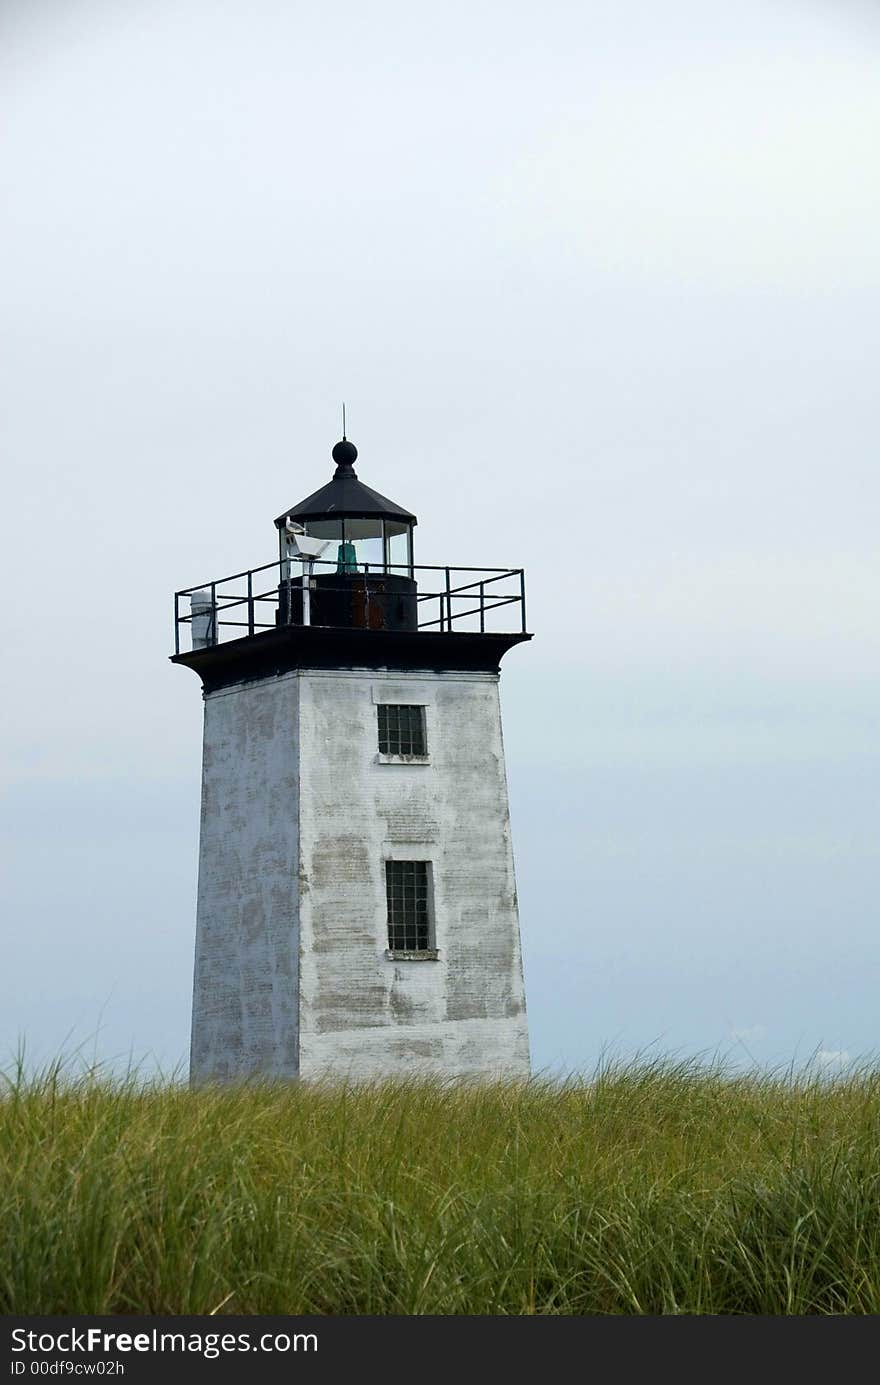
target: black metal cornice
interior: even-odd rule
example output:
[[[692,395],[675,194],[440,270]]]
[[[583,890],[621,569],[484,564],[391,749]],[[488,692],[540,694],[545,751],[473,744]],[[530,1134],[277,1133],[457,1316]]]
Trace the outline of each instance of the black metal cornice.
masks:
[[[381,669],[434,672],[499,672],[501,658],[512,646],[532,639],[529,633],[493,633],[360,630],[351,628],[289,625],[170,657],[172,662],[193,669],[201,679],[205,693],[240,683],[256,681],[299,669]]]

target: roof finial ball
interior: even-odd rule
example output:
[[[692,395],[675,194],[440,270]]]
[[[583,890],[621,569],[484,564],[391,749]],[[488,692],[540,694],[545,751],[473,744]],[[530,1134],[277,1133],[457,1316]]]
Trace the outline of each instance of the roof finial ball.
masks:
[[[353,465],[358,455],[358,451],[355,445],[345,437],[332,448],[332,457],[337,466],[336,476],[341,473],[348,474],[353,474]]]

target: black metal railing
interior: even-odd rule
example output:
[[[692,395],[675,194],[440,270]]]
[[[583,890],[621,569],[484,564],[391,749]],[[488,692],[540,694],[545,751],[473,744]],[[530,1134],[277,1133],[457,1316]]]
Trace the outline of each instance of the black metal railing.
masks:
[[[369,617],[371,596],[375,614],[387,586],[394,585],[395,596],[405,595],[414,608],[411,629],[442,632],[459,631],[509,633],[513,630],[527,631],[524,570],[422,565],[414,567],[351,563],[340,576],[337,562],[315,560],[310,564],[311,576],[299,561],[277,561],[174,593],[175,654],[181,653],[181,630],[189,626],[194,648],[202,648],[289,624],[332,625],[347,628],[391,628],[380,613],[378,623]],[[351,592],[353,580],[363,599],[356,619],[327,620],[333,598]],[[512,623],[491,614],[507,607],[519,608]],[[419,587],[419,574],[441,574],[424,580],[437,589]],[[394,584],[382,582],[385,577],[412,579]],[[309,595],[304,599],[304,582],[309,581]]]

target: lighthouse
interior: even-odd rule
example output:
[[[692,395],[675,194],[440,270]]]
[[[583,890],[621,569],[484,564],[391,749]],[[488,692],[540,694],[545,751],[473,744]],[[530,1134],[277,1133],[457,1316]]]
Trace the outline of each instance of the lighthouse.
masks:
[[[194,1083],[250,1079],[368,1079],[414,1075],[523,1077],[529,1073],[528,1037],[499,696],[500,660],[509,649],[528,640],[523,570],[415,564],[415,515],[358,479],[356,446],[345,437],[332,450],[333,474],[324,485],[276,517],[278,555],[265,564],[175,593],[175,663],[192,669],[201,679],[205,707],[190,1076]]]

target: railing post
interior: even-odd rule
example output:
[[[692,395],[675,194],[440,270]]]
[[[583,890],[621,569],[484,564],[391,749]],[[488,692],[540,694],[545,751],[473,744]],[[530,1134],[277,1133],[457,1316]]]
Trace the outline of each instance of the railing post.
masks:
[[[180,649],[179,614],[179,594],[175,592],[174,599],[174,619],[175,641],[175,654],[179,656]]]
[[[216,582],[211,582],[211,614],[210,637],[210,644],[214,645],[218,643],[218,638],[216,598]]]
[[[445,570],[446,590],[446,630],[452,632],[452,613],[450,589],[451,589],[450,570],[448,565]],[[441,598],[441,608],[442,606],[442,596]]]
[[[480,632],[485,633],[485,584],[482,580],[479,585],[480,607]]]
[[[248,631],[250,637],[255,633],[254,616],[254,608],[252,586],[252,571],[248,571],[247,577],[248,603]]]
[[[520,577],[520,591],[521,613],[521,627],[522,633],[526,633],[526,609],[525,586],[524,570],[522,568],[519,573]]]

